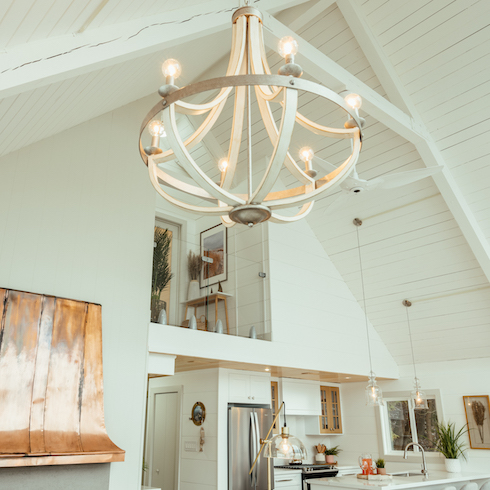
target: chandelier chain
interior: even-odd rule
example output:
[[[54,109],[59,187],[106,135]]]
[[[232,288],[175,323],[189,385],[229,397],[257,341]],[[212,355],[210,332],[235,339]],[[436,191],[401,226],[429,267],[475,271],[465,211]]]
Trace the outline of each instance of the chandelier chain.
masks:
[[[360,269],[362,292],[363,305],[364,307],[365,319],[366,331],[368,347],[370,370],[371,374],[373,372],[372,363],[371,349],[370,340],[368,320],[365,291],[363,271],[361,252],[359,231],[359,227],[362,222],[358,226],[356,223],[356,229],[358,246],[358,250]]]

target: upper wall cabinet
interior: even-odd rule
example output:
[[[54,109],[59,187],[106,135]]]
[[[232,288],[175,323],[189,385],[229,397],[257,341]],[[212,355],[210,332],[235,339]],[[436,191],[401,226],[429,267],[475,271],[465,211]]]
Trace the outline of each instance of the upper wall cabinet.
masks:
[[[266,404],[271,405],[271,393],[270,376],[262,375],[255,375],[236,373],[230,372],[228,382],[228,402],[233,403]]]
[[[327,386],[319,386],[318,395],[321,406],[321,413],[319,417],[308,417],[305,422],[306,433],[311,435],[324,434],[342,434],[342,424],[340,400],[340,391],[338,387]]]
[[[285,403],[286,415],[302,415],[321,416],[321,403],[319,393],[319,383],[314,381],[281,378],[282,394],[282,399]]]

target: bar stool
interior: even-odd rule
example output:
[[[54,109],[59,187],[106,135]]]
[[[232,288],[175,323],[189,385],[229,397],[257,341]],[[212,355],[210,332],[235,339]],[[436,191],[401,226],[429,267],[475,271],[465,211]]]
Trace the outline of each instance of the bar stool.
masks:
[[[459,490],[479,490],[478,488],[478,484],[474,482],[470,482],[466,484]]]

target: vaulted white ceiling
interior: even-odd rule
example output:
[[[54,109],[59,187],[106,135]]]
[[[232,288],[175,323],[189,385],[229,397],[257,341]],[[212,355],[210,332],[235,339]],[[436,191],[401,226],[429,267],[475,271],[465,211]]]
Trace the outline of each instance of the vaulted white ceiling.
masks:
[[[360,93],[365,101],[360,114],[366,118],[363,147],[357,169],[362,179],[440,164],[446,168],[439,175],[390,191],[376,190],[347,196],[340,207],[326,209],[339,196],[340,190],[317,202],[307,221],[360,302],[361,295],[355,216],[364,220],[359,230],[365,278],[368,315],[399,365],[411,362],[406,313],[401,301],[408,297],[413,303],[410,312],[416,361],[488,357],[490,346],[490,191],[489,139],[490,121],[490,4],[485,0],[411,0],[311,0],[259,0],[253,4],[263,10],[271,65],[274,71],[281,59],[272,51],[275,39],[293,31],[301,46],[298,60],[305,69],[305,76],[339,91],[345,88]],[[230,16],[236,6],[225,0],[207,2],[156,0],[133,2],[129,0],[74,0],[68,5],[60,0],[6,1],[0,7],[0,155],[4,155],[155,92],[162,81],[160,65],[168,57],[178,58],[184,67],[180,84],[224,72],[230,37]],[[197,151],[201,167],[214,169],[216,152],[228,146],[231,107],[227,107],[213,134]],[[341,126],[343,115],[338,111],[322,107],[314,97],[300,96],[306,117]],[[270,153],[263,129],[254,124],[254,144],[261,157]],[[342,154],[337,145],[323,145],[316,154],[337,164]],[[285,172],[280,176],[285,185],[295,185]],[[302,145],[306,136],[300,131],[294,146]],[[135,138],[140,121],[135,121]]]

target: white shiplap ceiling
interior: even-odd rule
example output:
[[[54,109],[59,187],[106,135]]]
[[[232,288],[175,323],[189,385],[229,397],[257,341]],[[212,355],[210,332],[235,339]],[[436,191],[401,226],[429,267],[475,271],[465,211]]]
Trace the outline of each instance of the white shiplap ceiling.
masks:
[[[354,217],[364,219],[360,229],[368,315],[399,365],[411,362],[404,298],[414,301],[410,311],[416,361],[425,361],[488,357],[490,350],[490,286],[486,272],[490,271],[490,258],[484,254],[490,238],[490,115],[490,3],[486,0],[412,0],[350,0],[290,1],[262,0],[256,4],[265,10],[297,5],[276,15],[308,43],[377,95],[392,102],[395,116],[397,107],[407,113],[414,128],[425,127],[436,151],[450,171],[449,177],[430,178],[390,191],[374,191],[352,196],[338,209],[324,213],[340,191],[317,202],[307,221],[357,298],[361,300],[359,265]],[[235,5],[223,0],[209,2],[157,0],[101,0],[63,2],[59,0],[10,1],[0,4],[0,71],[8,76],[4,91],[0,74],[0,156],[8,153],[155,92],[161,82],[160,63],[169,56],[180,59],[184,68],[181,84],[197,79],[211,67],[207,75],[223,73],[231,32],[222,25]],[[358,173],[365,180],[385,174],[419,168],[434,162],[422,159],[415,144],[396,133],[387,121],[377,120],[371,102],[362,113],[367,122]],[[133,34],[167,18],[173,26],[185,25],[197,13],[214,21],[212,30],[197,22],[187,35],[171,34],[178,40],[159,46],[158,40],[132,38]],[[94,57],[100,55],[95,40],[110,40],[115,31],[121,40],[114,48],[114,62],[106,54],[92,64],[81,50],[69,58],[66,71],[49,61],[55,49],[74,48],[73,41],[89,40]],[[339,125],[343,118],[337,111],[323,108],[313,97],[301,96],[306,117]],[[227,148],[231,109],[227,107],[214,131],[214,148]],[[261,158],[271,152],[254,112],[254,144]],[[323,145],[317,154],[338,164],[342,156],[339,144]],[[196,159],[204,169],[214,169],[213,153],[200,146],[196,150]],[[25,74],[34,84],[24,86],[23,64],[41,60],[48,74],[35,65]],[[464,208],[468,204],[468,220],[462,220],[455,210],[454,198]],[[304,76],[326,83],[319,69]],[[274,52],[269,53],[273,72],[281,61]],[[285,185],[296,185],[286,172],[280,175]],[[300,130],[296,146],[307,138]],[[310,50],[304,66],[312,62]],[[11,80],[18,75],[18,88]],[[40,71],[36,85],[36,69]]]

